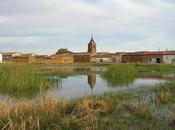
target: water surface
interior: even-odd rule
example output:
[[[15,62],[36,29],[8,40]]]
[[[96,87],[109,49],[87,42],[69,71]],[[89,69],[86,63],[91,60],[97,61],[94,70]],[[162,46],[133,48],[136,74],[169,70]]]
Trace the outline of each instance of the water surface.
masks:
[[[154,76],[150,74],[150,76],[148,75],[144,76],[144,73],[142,76],[142,73],[136,78],[128,82],[126,79],[126,83],[120,83],[120,81],[116,81],[115,85],[110,83],[110,82],[102,78],[101,73],[106,70],[106,67],[100,67],[86,66],[82,67],[70,66],[69,67],[63,66],[52,66],[51,69],[58,71],[71,73],[70,75],[62,76],[52,76],[51,74],[51,78],[55,78],[59,79],[59,82],[49,90],[41,91],[40,93],[32,95],[32,99],[36,99],[43,96],[44,95],[51,94],[58,98],[63,97],[70,98],[68,99],[80,98],[92,95],[99,95],[110,92],[116,92],[114,93],[121,92],[138,92],[142,90],[151,89],[155,87],[160,84],[164,84],[169,81],[175,79],[175,75],[174,73],[170,74]],[[30,94],[30,92],[23,92],[23,93],[17,95],[18,98],[22,98],[28,93]],[[4,97],[9,96],[13,96],[15,95],[1,94],[0,95],[0,100],[4,99]],[[73,74],[76,73],[76,75]]]
[[[157,85],[159,84],[163,84],[168,81],[166,79],[142,78],[136,78],[132,83],[128,85],[118,86],[112,86],[98,74],[91,74],[89,75],[70,76],[69,77],[61,79],[61,81],[59,85],[59,87],[54,88],[50,91],[57,97],[66,97],[71,99],[74,98],[78,98],[85,97],[91,95],[100,95],[105,93],[106,92],[120,92],[139,91],[139,90],[152,88]]]

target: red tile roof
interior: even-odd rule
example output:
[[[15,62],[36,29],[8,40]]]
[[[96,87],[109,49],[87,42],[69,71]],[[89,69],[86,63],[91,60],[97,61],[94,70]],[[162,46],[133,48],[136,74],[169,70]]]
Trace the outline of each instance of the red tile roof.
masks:
[[[150,51],[137,52],[133,52],[124,54],[125,55],[175,55],[175,51],[173,50],[171,51],[152,51],[148,52]]]

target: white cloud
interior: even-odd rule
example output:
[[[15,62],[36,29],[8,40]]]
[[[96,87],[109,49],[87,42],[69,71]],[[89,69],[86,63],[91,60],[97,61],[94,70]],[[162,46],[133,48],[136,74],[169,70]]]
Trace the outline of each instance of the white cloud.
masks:
[[[0,16],[0,23],[4,23],[10,20],[8,17]]]
[[[144,1],[136,0],[101,0],[93,2],[89,2],[85,0],[18,0],[0,0],[0,37],[7,37],[4,40],[0,38],[0,44],[2,48],[8,48],[8,46],[4,43],[13,44],[16,48],[28,50],[27,44],[34,50],[38,49],[38,44],[41,45],[39,52],[49,47],[55,49],[56,47],[60,48],[64,45],[75,50],[82,50],[79,48],[85,48],[89,35],[92,31],[95,33],[100,50],[108,50],[117,51],[132,48],[132,46],[137,46],[139,48],[151,49],[164,48],[165,46],[175,48],[175,45],[171,45],[174,41],[173,35],[175,32],[175,10],[174,12],[175,3],[162,0],[142,0]],[[115,43],[122,44],[123,49],[118,47]],[[109,42],[114,46],[112,49],[107,45]],[[154,42],[157,46],[151,46]],[[166,41],[166,45],[162,44]]]

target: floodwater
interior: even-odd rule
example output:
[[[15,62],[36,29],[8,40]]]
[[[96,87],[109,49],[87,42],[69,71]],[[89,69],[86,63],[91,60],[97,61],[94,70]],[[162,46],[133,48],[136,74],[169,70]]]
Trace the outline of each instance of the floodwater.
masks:
[[[116,81],[115,85],[113,85],[109,82],[102,78],[101,73],[102,72],[106,70],[106,68],[104,67],[67,67],[63,66],[61,67],[59,66],[58,68],[54,67],[57,69],[65,70],[65,72],[77,72],[80,74],[73,75],[69,75],[63,78],[62,76],[62,78],[58,76],[52,76],[52,78],[56,78],[60,81],[54,86],[50,89],[43,92],[43,91],[32,97],[33,99],[37,99],[48,94],[52,94],[54,96],[58,98],[65,97],[69,99],[81,98],[84,97],[92,95],[101,95],[105,93],[112,92],[118,93],[121,92],[137,92],[139,91],[148,89],[149,90],[155,87],[160,84],[164,84],[170,80],[175,78],[175,74],[162,75],[158,76],[148,76],[148,75],[144,77],[142,74],[136,78],[131,81],[126,81],[126,85],[125,83],[120,84],[120,81]],[[0,94],[0,100],[7,96],[12,96],[10,95],[4,95]],[[26,92],[24,92],[23,96],[18,95],[18,98],[24,97],[25,93]]]
[[[121,84],[120,80],[115,82],[117,83],[113,84],[101,77],[101,72],[105,71],[107,69],[104,67],[87,67],[83,68],[79,67],[80,68],[75,68],[71,69],[75,72],[79,72],[81,74],[79,75],[75,75],[73,76],[71,75],[64,78],[60,78],[60,80],[59,84],[57,87],[53,87],[49,92],[51,92],[56,98],[65,97],[69,99],[80,98],[93,95],[101,95],[105,93],[112,92],[118,93],[121,92],[137,92],[143,90],[149,89],[149,90],[157,86],[157,85],[164,84],[169,81],[173,79],[175,79],[175,75],[174,73],[165,75],[153,76],[149,75],[145,76],[142,75],[142,73],[136,78],[131,81],[125,81],[127,82]],[[60,77],[53,77],[55,78],[59,78]]]
[[[122,92],[139,91],[143,89],[149,89],[159,84],[163,84],[168,81],[164,79],[148,78],[139,78],[135,79],[132,83],[126,85],[120,86],[114,86],[108,85],[110,84],[99,75],[101,74],[89,74],[91,75],[86,75],[72,76],[65,78],[61,79],[61,81],[59,85],[59,87],[54,87],[51,91],[55,97],[64,97],[72,99],[73,98],[79,98],[88,96],[93,95],[100,95],[105,93],[106,92]]]

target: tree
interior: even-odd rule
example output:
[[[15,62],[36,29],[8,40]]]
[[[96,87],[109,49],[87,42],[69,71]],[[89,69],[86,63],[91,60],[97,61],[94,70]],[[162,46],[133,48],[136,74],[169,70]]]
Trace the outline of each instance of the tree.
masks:
[[[69,52],[67,48],[61,48],[55,53],[57,54],[61,54]]]

